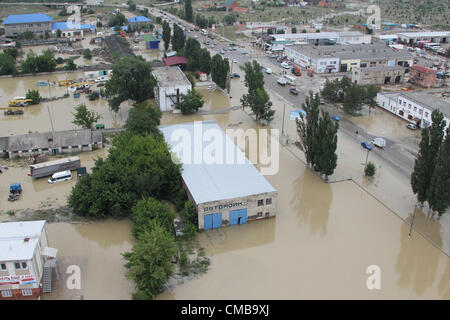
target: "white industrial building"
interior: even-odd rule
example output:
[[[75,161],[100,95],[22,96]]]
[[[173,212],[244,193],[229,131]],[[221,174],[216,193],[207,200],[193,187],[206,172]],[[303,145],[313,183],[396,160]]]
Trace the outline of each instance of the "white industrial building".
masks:
[[[311,69],[316,73],[323,73],[338,72],[340,64],[340,59],[327,52],[325,52],[313,46],[307,46],[298,45],[294,46],[290,46],[285,48],[286,55],[296,64],[304,68]]]
[[[0,223],[0,299],[13,299],[36,298],[43,292],[49,292],[51,289],[51,277],[53,268],[57,265],[56,259],[57,251],[56,249],[48,247],[47,235],[45,226],[47,221],[42,220],[40,221],[12,222]]]
[[[170,67],[166,66],[153,69],[152,74],[157,81],[157,85],[154,88],[154,93],[155,99],[161,111],[170,111],[174,109],[177,104],[181,102],[181,96],[187,94],[189,90],[192,90],[192,85],[185,75],[179,67]]]
[[[450,103],[430,94],[418,92],[386,92],[386,93],[377,93],[377,104],[381,107],[410,122],[415,124],[419,127],[424,128],[430,126],[432,123],[431,114],[434,109],[439,109],[444,114],[444,118],[447,124],[446,129],[450,123]]]
[[[415,44],[420,41],[429,41],[435,43],[450,43],[450,31],[421,31],[417,32],[406,32],[397,34],[398,40],[406,44],[411,45]]]
[[[245,155],[213,120],[202,122],[186,123],[164,126],[160,126],[160,130],[164,136],[165,140],[181,162],[183,167],[182,174],[183,183],[189,198],[195,205],[197,211],[199,229],[207,230],[229,225],[243,224],[249,221],[275,217],[277,208],[277,191],[273,187],[245,156]],[[211,136],[219,147],[214,150],[214,161],[207,157],[211,154]]]
[[[272,35],[275,40],[287,40],[296,43],[322,44],[323,41],[328,41],[331,45],[331,43],[342,44],[371,44],[371,35],[362,33],[358,31],[350,31],[348,32],[337,32],[303,33],[281,34],[274,34]]]

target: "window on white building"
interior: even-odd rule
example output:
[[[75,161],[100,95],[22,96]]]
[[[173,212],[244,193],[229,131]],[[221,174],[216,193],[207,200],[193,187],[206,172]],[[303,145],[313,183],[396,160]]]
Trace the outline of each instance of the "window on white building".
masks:
[[[408,109],[411,110],[411,104],[408,104]]]
[[[27,269],[27,263],[25,262],[20,262],[22,263],[16,262],[15,265],[16,270]]]
[[[421,115],[423,111],[422,109],[419,109],[419,114]]]
[[[0,270],[2,271],[6,271],[7,270],[6,265],[7,264],[2,264],[4,263],[0,264]]]
[[[414,112],[417,112],[417,107],[414,107]]]
[[[272,203],[272,198],[267,198],[266,201],[266,205],[271,205]]]
[[[33,294],[31,289],[23,289],[22,291],[22,295],[25,296],[31,296]]]
[[[12,293],[11,290],[2,290],[1,293],[2,297],[6,298],[8,297],[12,297]]]
[[[258,204],[256,205],[260,206],[263,206],[264,204],[264,199],[260,199],[262,200],[258,200]]]
[[[263,212],[258,212],[257,214],[257,218],[262,217],[263,216]]]
[[[425,117],[428,117],[429,113],[427,112],[425,112]]]

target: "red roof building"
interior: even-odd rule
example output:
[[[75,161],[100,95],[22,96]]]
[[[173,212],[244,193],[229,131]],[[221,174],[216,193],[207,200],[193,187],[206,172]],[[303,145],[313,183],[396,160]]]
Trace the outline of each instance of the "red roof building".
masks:
[[[413,66],[412,67],[410,73],[409,82],[420,85],[421,86],[426,88],[430,88],[434,87],[437,75],[437,71],[436,71],[432,69],[417,65]]]
[[[163,61],[166,66],[172,66],[177,65],[179,66],[184,64],[185,66],[188,62],[188,59],[185,57],[175,56],[171,56],[173,57],[162,58]]]

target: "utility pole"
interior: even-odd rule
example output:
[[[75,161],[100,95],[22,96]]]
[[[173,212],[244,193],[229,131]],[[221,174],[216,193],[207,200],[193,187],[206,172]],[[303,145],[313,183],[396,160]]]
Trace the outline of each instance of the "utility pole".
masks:
[[[411,224],[410,229],[408,236],[408,238],[411,238],[412,228],[413,230],[413,225],[416,213],[417,208],[417,204],[415,204],[413,216]]]
[[[282,127],[282,138],[284,135],[284,130],[285,114],[285,102],[283,105],[283,112]]]
[[[366,170],[368,158],[370,150],[368,148],[367,150],[366,160],[365,163],[364,170]]]

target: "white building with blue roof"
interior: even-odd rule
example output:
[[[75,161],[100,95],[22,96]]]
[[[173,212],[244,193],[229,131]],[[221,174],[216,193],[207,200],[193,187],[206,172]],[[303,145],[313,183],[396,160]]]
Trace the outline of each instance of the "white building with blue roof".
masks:
[[[253,165],[244,154],[218,125],[214,120],[201,122],[185,123],[163,126],[158,127],[172,151],[182,163],[182,179],[189,198],[195,205],[197,212],[199,229],[207,230],[224,226],[242,224],[256,220],[276,217],[278,192]],[[214,142],[219,146],[214,152],[214,160],[207,158],[211,151],[211,137],[214,137]]]
[[[52,32],[52,26],[53,18],[43,13],[34,13],[32,14],[27,14],[9,15],[3,22],[6,37],[16,37],[21,34],[27,31],[30,31],[36,34],[43,34],[46,32]]]
[[[64,37],[70,38],[79,37],[83,37],[85,31],[86,32],[90,32],[95,33],[96,29],[96,27],[92,25],[88,24],[78,24],[71,22],[53,22],[52,25],[52,34],[56,34],[57,30],[61,30],[61,36]]]

